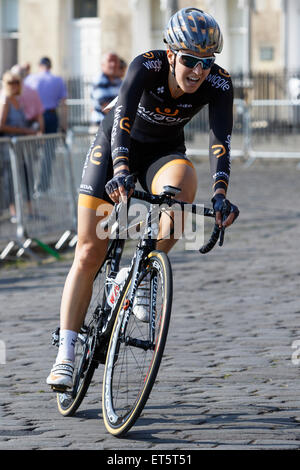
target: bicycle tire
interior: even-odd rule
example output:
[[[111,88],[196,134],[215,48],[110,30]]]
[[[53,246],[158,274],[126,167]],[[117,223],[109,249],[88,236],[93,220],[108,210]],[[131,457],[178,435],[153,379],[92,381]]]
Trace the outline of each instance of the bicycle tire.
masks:
[[[166,342],[172,306],[172,290],[173,286],[171,265],[168,257],[164,252],[152,251],[145,260],[145,268],[147,273],[156,278],[156,289],[152,286],[150,310],[155,313],[155,318],[150,315],[148,323],[143,323],[135,317],[134,313],[130,313],[126,331],[126,342],[120,333],[125,316],[124,307],[128,290],[132,282],[132,272],[129,276],[121,294],[115,321],[108,348],[103,379],[102,408],[105,427],[113,436],[120,437],[127,433],[139,417],[147,401],[155,381],[158,372]],[[151,325],[156,327],[153,349],[145,350],[141,347],[136,347],[138,340],[141,344],[145,344],[145,337],[149,336]],[[128,340],[130,334],[140,334],[141,338],[136,338]],[[158,308],[160,294],[162,301],[162,307]],[[136,378],[141,371],[140,383]]]
[[[92,296],[87,311],[86,318],[88,326],[82,328],[86,331],[81,331],[81,335],[79,335],[75,346],[75,368],[73,376],[73,389],[69,391],[65,390],[57,393],[57,404],[59,412],[64,416],[73,416],[80,405],[86,394],[89,387],[98,364],[97,360],[94,360],[94,354],[97,343],[97,323],[93,315],[100,304],[101,305],[106,294],[104,289],[105,281],[108,271],[107,260],[106,260],[94,279]]]
[[[90,345],[93,349],[87,347],[89,338],[93,341],[97,340],[93,330],[85,339],[85,341],[81,341],[77,340],[77,345],[83,349],[81,353],[77,353],[77,368],[75,359],[75,371],[73,377],[73,389],[70,391],[65,390],[57,393],[57,404],[59,412],[64,416],[73,416],[80,405],[85,396],[90,384],[96,368],[96,363],[93,362],[93,358],[94,346]],[[74,387],[76,391],[74,394]]]

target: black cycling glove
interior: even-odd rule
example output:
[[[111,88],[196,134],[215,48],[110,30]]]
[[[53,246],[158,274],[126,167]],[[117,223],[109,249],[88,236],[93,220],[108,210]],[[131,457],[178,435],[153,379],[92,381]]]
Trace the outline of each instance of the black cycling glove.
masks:
[[[114,176],[111,180],[109,180],[105,186],[106,191],[108,195],[109,195],[115,191],[121,186],[125,186],[123,187],[128,191],[135,188],[134,178],[132,174],[131,176],[129,171],[125,169],[123,169],[115,175]]]
[[[226,199],[225,195],[221,194],[216,194],[212,199],[213,207],[215,212],[221,211],[223,217],[223,221],[226,217],[227,218],[230,213],[234,213],[234,217],[235,215],[233,222],[239,215],[239,210],[237,206],[233,204],[227,199]]]

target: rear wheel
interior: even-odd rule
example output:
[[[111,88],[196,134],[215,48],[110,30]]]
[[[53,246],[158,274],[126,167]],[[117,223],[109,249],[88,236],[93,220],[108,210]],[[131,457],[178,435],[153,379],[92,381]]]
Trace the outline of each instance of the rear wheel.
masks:
[[[59,412],[65,416],[72,416],[77,410],[86,394],[99,361],[98,352],[99,347],[98,342],[98,331],[100,326],[100,309],[103,305],[105,301],[107,293],[106,278],[110,270],[110,266],[109,262],[105,262],[95,278],[93,285],[92,297],[86,315],[86,324],[81,329],[75,347],[75,367],[73,377],[73,387],[71,391],[65,390],[57,393],[57,403]]]
[[[127,321],[127,295],[133,279],[130,276],[124,288],[119,306],[108,349],[103,381],[102,407],[105,426],[110,433],[116,436],[122,436],[131,428],[142,411],[145,405],[155,381],[163,353],[167,337],[172,303],[172,273],[169,259],[165,253],[153,251],[148,256],[145,262],[144,270],[138,281],[137,287],[147,279],[150,289],[150,295],[149,318],[147,322],[137,319],[132,311]]]
[[[93,357],[95,346],[96,337],[94,325],[89,325],[91,326],[82,328],[77,340],[75,350],[75,367],[73,377],[73,387],[71,391],[64,391],[57,393],[57,404],[60,413],[65,416],[72,416],[78,408],[86,394],[94,373],[97,364],[93,361]]]

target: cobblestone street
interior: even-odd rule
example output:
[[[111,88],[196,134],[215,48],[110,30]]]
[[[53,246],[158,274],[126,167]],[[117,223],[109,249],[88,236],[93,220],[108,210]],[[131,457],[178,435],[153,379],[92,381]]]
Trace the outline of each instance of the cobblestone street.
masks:
[[[204,256],[195,251],[186,251],[181,240],[170,255],[174,276],[174,295],[172,317],[165,353],[156,383],[142,415],[127,436],[120,440],[108,434],[103,424],[101,406],[101,389],[103,366],[97,369],[88,394],[74,417],[65,419],[58,412],[54,393],[49,390],[45,381],[57,352],[51,344],[51,333],[59,323],[58,313],[63,286],[71,261],[71,257],[37,266],[30,264],[17,268],[0,269],[1,345],[5,345],[6,361],[0,367],[0,450],[31,449],[155,450],[241,449],[245,450],[300,449],[300,393],[298,355],[300,340],[300,258],[299,254],[300,222],[300,206],[295,204],[295,188],[299,188],[299,173],[294,162],[256,162],[248,169],[239,161],[232,162],[231,188],[227,196],[240,207],[240,218],[226,233],[224,246],[215,248],[210,254]],[[200,181],[197,202],[210,203],[209,170],[206,162],[201,161],[196,164]]]

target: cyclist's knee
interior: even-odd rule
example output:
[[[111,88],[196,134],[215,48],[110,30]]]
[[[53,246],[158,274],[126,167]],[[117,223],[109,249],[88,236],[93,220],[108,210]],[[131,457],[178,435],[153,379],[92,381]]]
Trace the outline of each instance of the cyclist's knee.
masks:
[[[196,194],[197,188],[197,175],[194,167],[188,164],[184,163],[185,164],[175,164],[172,166],[168,167],[164,170],[154,179],[153,184],[153,192],[158,194],[162,191],[164,186],[167,185],[178,187],[181,189],[181,192],[175,196],[176,199],[191,203],[193,202]]]
[[[196,195],[197,187],[196,185],[190,184],[183,188],[182,189],[180,193],[176,198],[182,201],[189,203],[193,203]]]
[[[193,203],[196,195],[197,189],[197,177],[196,172],[194,168],[189,167],[188,170],[186,177],[183,180],[180,187],[181,187],[181,192],[179,195],[179,199],[182,199],[181,200],[189,203]]]

